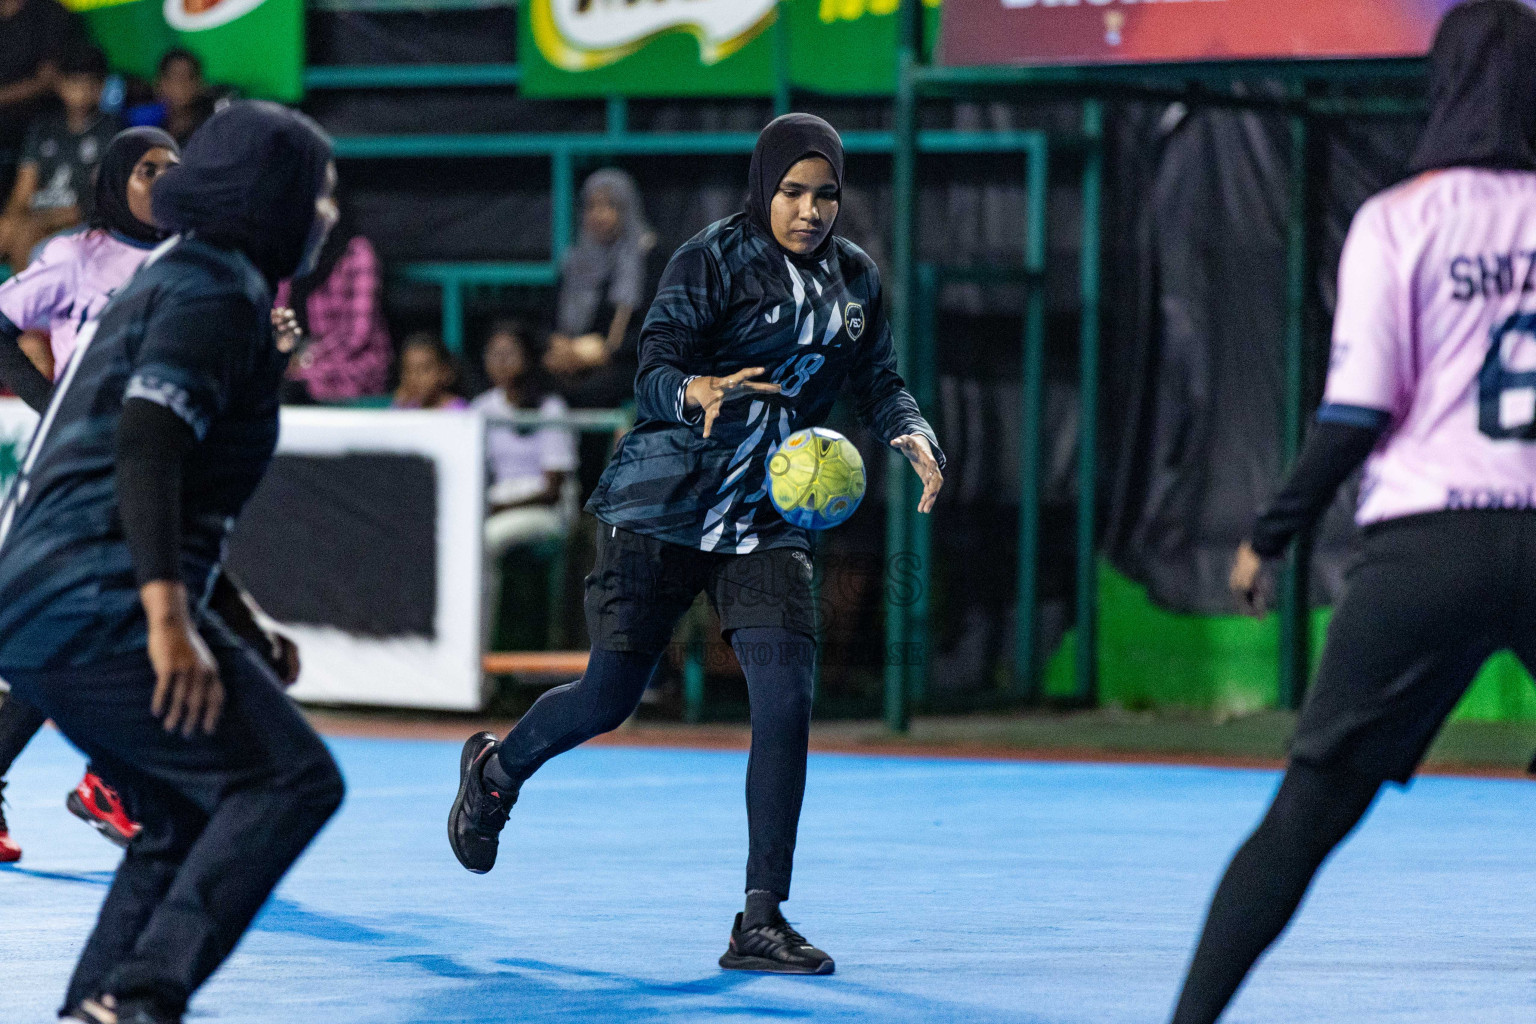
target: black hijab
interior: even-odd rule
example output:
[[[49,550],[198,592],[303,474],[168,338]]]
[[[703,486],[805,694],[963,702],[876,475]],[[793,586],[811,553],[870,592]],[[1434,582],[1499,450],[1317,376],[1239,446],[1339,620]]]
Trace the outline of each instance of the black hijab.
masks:
[[[1451,10],[1442,21],[1429,54],[1431,116],[1409,165],[1412,173],[1457,166],[1520,170],[1536,170],[1536,12],[1516,0],[1471,0]]]
[[[821,156],[830,164],[840,192],[843,184],[844,153],[840,136],[830,124],[817,116],[803,113],[790,113],[775,118],[761,131],[751,157],[746,212],[751,221],[777,244],[772,231],[770,210],[772,199],[783,177],[795,163],[809,156]],[[818,249],[802,258],[818,260],[832,243],[833,233],[831,229]],[[801,257],[783,250],[797,259]]]
[[[181,164],[162,175],[153,186],[153,207],[158,223],[170,232],[192,232],[211,243],[241,250],[271,283],[292,276],[300,268],[315,221],[315,204],[324,187],[326,169],[334,152],[329,138],[311,119],[293,110],[265,101],[233,102],[216,113],[188,140]]]
[[[127,202],[127,187],[135,166],[151,149],[162,148],[179,155],[179,147],[173,138],[162,129],[151,127],[137,127],[122,131],[113,138],[106,149],[98,167],[89,227],[114,232],[137,242],[153,244],[165,236],[156,225],[143,223],[133,215]]]

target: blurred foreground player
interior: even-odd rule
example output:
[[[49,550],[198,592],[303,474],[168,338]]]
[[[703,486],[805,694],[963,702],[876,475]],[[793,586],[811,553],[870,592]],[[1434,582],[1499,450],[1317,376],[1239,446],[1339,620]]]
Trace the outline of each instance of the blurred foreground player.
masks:
[[[679,619],[704,589],[746,674],[753,728],[747,783],[749,846],[746,909],[736,917],[722,968],[827,975],[835,964],[787,923],[778,906],[787,897],[805,780],[815,648],[808,533],[781,518],[767,498],[767,459],[792,431],[822,424],[846,381],[865,425],[908,457],[925,484],[919,510],[929,512],[942,484],[942,457],[931,429],[898,375],[876,265],[862,250],[834,233],[842,186],[843,148],[835,129],[818,117],[791,113],[764,128],[751,158],[747,209],[697,234],[672,257],[642,330],[636,390],[638,422],[623,438],[586,509],[598,518],[596,566],[586,580],[585,610],[593,647],[583,679],[546,692],[502,742],[487,732],[469,738],[461,758],[461,787],[449,817],[449,840],[461,863],[471,871],[488,872],[496,860],[498,837],[523,783],[551,758],[621,724],[635,709]]]
[[[1352,469],[1366,462],[1358,512],[1363,547],[1331,624],[1316,683],[1299,718],[1286,777],[1260,826],[1238,851],[1217,890],[1175,1013],[1174,1024],[1209,1024],[1219,1017],[1254,962],[1285,928],[1322,862],[1364,815],[1384,781],[1406,784],[1439,728],[1490,653],[1509,647],[1532,669],[1536,664],[1536,324],[1536,13],[1514,0],[1475,0],[1448,13],[1430,53],[1431,116],[1411,163],[1418,176],[1367,201],[1354,220],[1342,257],[1331,364],[1323,407],[1296,469],[1238,554],[1231,580],[1242,604],[1257,612],[1260,558],[1278,556],[1295,533],[1316,520]]]
[[[18,696],[49,716],[130,801],[144,829],[129,846],[68,989],[64,1014],[98,1024],[175,1024],[191,996],[228,955],[276,883],[337,808],[344,788],[334,762],[254,645],[267,642],[219,565],[228,529],[267,469],[278,435],[278,393],[287,359],[274,345],[270,315],[273,286],[311,260],[335,217],[330,143],[308,118],[272,104],[240,102],[215,115],[188,143],[182,166],[167,171],[152,189],[156,220],[179,235],[162,245],[94,325],[87,325],[24,462],[0,523],[0,669]]]
[[[179,147],[167,133],[155,128],[133,128],[119,133],[108,145],[98,169],[91,215],[85,231],[55,237],[25,271],[0,284],[0,381],[41,415],[52,395],[52,381],[67,365],[80,327],[100,313],[165,236],[153,222],[150,189],[159,175],[179,160]],[[138,831],[117,794],[90,770],[65,800],[70,810],[118,845],[125,845]],[[45,722],[45,716],[22,700],[10,696],[0,707],[0,793],[13,762]],[[19,338],[27,330],[48,330],[51,373],[45,374],[22,349]],[[16,861],[22,853],[0,814],[0,861]]]

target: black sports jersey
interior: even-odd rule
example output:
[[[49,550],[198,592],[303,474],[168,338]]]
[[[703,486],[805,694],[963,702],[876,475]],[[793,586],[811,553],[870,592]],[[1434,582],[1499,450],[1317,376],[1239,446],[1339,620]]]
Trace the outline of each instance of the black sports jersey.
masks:
[[[767,547],[810,547],[806,531],[783,520],[767,498],[767,460],[791,432],[824,423],[844,382],[851,386],[860,420],[885,442],[908,432],[927,436],[942,467],[944,458],[935,436],[897,372],[877,267],[859,247],[837,236],[821,260],[791,259],[742,213],[712,225],[680,248],[670,261],[642,329],[636,390],[637,424],[621,441],[586,509],[609,525],[704,551],[740,554]],[[708,439],[702,436],[702,411],[684,409],[684,388],[694,376],[724,376],[755,365],[767,369],[762,378],[781,385],[780,395],[754,394],[725,401]]]
[[[138,397],[166,407],[188,424],[198,441],[183,467],[181,573],[195,607],[207,602],[231,524],[265,473],[278,436],[278,390],[287,360],[274,345],[269,317],[271,294],[267,282],[243,254],[187,238],[165,244],[104,311],[100,320],[86,327],[34,439],[0,522],[0,671],[86,665],[144,648],[147,633],[133,566],[118,515],[115,455],[117,429],[125,400]]]

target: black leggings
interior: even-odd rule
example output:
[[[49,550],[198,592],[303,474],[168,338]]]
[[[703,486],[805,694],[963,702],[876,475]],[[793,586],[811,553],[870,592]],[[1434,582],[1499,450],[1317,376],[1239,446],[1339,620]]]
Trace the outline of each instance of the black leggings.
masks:
[[[0,781],[4,778],[21,752],[46,722],[46,715],[13,694],[6,697],[0,708]]]
[[[1292,918],[1322,862],[1366,814],[1382,784],[1378,779],[1343,770],[1323,768],[1293,760],[1264,819],[1233,858],[1215,894],[1174,1015],[1172,1024],[1214,1024],[1257,959],[1278,937]]]
[[[343,783],[329,752],[258,655],[211,632],[203,634],[212,647],[227,696],[217,732],[188,738],[166,732],[149,708],[157,677],[144,654],[86,668],[34,673],[11,680],[19,695],[49,714],[69,740],[90,757],[109,784],[132,795],[144,829],[125,854],[70,983],[65,1008],[104,994],[155,1002],[165,1016],[179,1019],[189,998],[231,952],[277,882],[341,803]]]
[[[810,637],[779,627],[743,627],[732,631],[731,641],[748,681],[752,736],[746,784],[750,848],[746,890],[763,890],[788,899],[799,816],[803,799],[812,700],[814,643]],[[546,691],[505,739],[497,753],[504,772],[519,786],[547,761],[593,737],[618,727],[633,713],[659,661],[660,654],[592,650],[587,672],[578,681]]]

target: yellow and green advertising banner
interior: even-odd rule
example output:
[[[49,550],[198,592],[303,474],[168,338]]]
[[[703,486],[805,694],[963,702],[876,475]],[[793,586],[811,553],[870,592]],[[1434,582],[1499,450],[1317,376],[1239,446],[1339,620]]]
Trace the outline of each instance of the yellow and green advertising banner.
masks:
[[[304,46],[303,0],[63,0],[66,6],[82,14],[115,70],[152,78],[161,55],[172,46],[181,46],[199,55],[209,81],[234,88],[248,96],[291,102],[301,99]]]
[[[899,0],[647,0],[526,0],[520,7],[519,49],[525,93],[539,97],[642,96],[748,96],[773,94],[781,73],[794,88],[839,95],[877,95],[892,92],[895,85]],[[939,0],[923,0],[929,26],[936,29]]]

